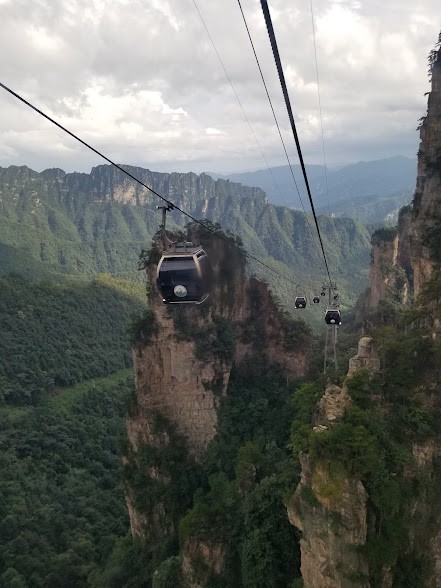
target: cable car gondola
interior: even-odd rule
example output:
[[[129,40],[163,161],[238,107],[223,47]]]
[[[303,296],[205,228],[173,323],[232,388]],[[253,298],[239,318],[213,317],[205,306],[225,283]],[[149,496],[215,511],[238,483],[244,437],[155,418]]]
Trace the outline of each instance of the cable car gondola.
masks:
[[[314,296],[313,299],[313,303],[315,304],[319,304],[320,302],[320,298],[318,296]]]
[[[295,298],[295,302],[294,304],[296,309],[306,308],[307,302],[307,300],[305,296],[298,296]]]
[[[202,304],[208,297],[212,282],[212,268],[208,257],[202,247],[187,246],[187,244],[176,244],[169,250],[164,252],[157,268],[156,283],[162,295],[164,304],[176,304],[189,303]]]
[[[336,307],[328,307],[325,314],[325,322],[329,325],[341,325],[341,314],[340,310]]]

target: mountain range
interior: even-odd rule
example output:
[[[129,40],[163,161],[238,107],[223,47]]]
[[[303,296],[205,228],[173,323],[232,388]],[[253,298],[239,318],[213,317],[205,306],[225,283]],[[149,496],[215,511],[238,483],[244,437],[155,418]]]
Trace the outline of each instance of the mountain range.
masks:
[[[327,169],[319,164],[306,166],[308,177],[315,206],[318,213],[352,217],[368,224],[382,222],[396,222],[399,208],[410,203],[415,186],[416,159],[398,156],[385,159],[351,164],[335,169]],[[301,201],[293,180],[291,169],[287,165],[251,172],[237,173],[226,176],[211,174],[214,178],[221,178],[251,186],[256,186],[263,189],[272,203],[298,209],[302,209],[302,201],[306,211],[310,210],[309,203],[301,171],[300,165],[293,165],[293,172],[300,195]]]
[[[92,169],[91,173],[66,173],[59,169],[50,169],[39,173],[25,167],[0,168],[0,274],[15,272],[23,273],[32,278],[74,276],[90,276],[100,272],[108,272],[121,277],[138,278],[137,263],[140,251],[147,248],[159,226],[160,214],[157,210],[160,200],[114,167],[103,165]],[[223,179],[214,180],[206,174],[159,173],[127,166],[127,170],[151,188],[196,218],[207,218],[238,235],[248,251],[278,272],[253,262],[252,270],[269,280],[281,295],[292,302],[295,292],[319,288],[326,276],[320,246],[310,218],[302,212],[268,203],[265,193],[259,188],[252,188]],[[365,227],[351,218],[320,218],[323,242],[333,276],[344,287],[346,300],[350,301],[365,287],[369,260],[370,237]],[[178,211],[170,214],[170,228],[183,227],[189,220]],[[293,283],[301,284],[297,289]]]

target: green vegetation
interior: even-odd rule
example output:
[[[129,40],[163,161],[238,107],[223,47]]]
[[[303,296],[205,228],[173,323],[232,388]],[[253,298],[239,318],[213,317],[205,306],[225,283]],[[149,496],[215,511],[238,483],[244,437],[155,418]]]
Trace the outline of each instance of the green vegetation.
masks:
[[[334,215],[341,217],[345,217],[358,220],[368,227],[372,226],[379,227],[388,226],[396,223],[400,207],[407,207],[406,203],[412,200],[413,191],[409,188],[389,193],[378,194],[368,193],[356,199],[352,193],[344,198],[340,198],[332,203],[330,207],[328,205],[317,208],[318,214],[329,214],[330,209]],[[413,178],[409,185],[413,182]]]
[[[129,546],[124,552],[132,568],[141,548],[127,539],[128,517],[122,489],[122,470],[119,452],[119,440],[123,433],[128,398],[134,395],[129,340],[127,329],[130,320],[143,326],[144,331],[153,328],[145,309],[145,290],[141,283],[101,274],[88,281],[72,280],[31,282],[18,274],[0,277],[0,400],[0,454],[2,473],[0,539],[0,585],[26,588],[70,586],[110,586],[100,583],[108,557],[111,567],[121,551],[121,545]]]
[[[203,463],[199,466],[189,459],[184,441],[163,417],[157,416],[154,420],[155,432],[168,440],[166,447],[159,450],[147,445],[134,456],[126,444],[124,452],[130,458],[125,468],[125,478],[133,494],[135,505],[145,516],[155,512],[158,536],[151,536],[142,547],[125,539],[119,541],[107,562],[103,575],[108,586],[123,585],[124,577],[134,587],[143,587],[147,577],[152,579],[152,586],[172,586],[179,578],[178,557],[187,541],[200,540],[213,547],[221,546],[226,567],[217,575],[201,560],[193,560],[196,576],[204,586],[232,588],[238,586],[275,587],[288,586],[296,577],[300,578],[299,565],[300,561],[297,532],[288,522],[283,498],[294,489],[299,470],[298,465],[287,448],[289,428],[295,408],[291,400],[293,385],[288,385],[282,373],[259,360],[238,371],[233,369],[227,396],[221,400],[217,436],[212,442]],[[166,505],[167,514],[164,518],[157,509],[159,503]],[[127,561],[132,562],[132,570],[128,570]],[[173,529],[179,529],[179,538]]]
[[[397,227],[381,227],[375,231],[372,235],[372,242],[377,243],[393,241],[397,235],[398,231]]]
[[[295,416],[291,432],[291,446],[296,455],[300,451],[308,452],[313,464],[325,464],[333,471],[332,484],[322,488],[320,494],[337,499],[340,492],[331,485],[338,482],[335,473],[361,480],[367,491],[371,524],[367,543],[362,549],[369,562],[370,580],[373,585],[380,585],[384,566],[392,566],[396,586],[407,586],[410,577],[416,586],[422,585],[428,570],[423,544],[410,551],[409,534],[412,516],[411,507],[415,500],[427,500],[431,505],[438,482],[438,474],[423,476],[417,471],[412,475],[413,460],[412,446],[432,440],[441,441],[441,428],[438,416],[441,407],[439,392],[441,349],[439,342],[428,335],[424,320],[426,305],[431,307],[432,317],[440,315],[440,307],[433,304],[433,298],[440,300],[439,275],[435,272],[433,279],[426,285],[416,310],[407,313],[393,303],[382,303],[376,317],[371,317],[371,334],[381,358],[382,368],[379,375],[373,376],[363,369],[345,382],[354,405],[346,411],[342,420],[325,430],[314,432],[308,424],[316,409],[317,398],[320,394],[320,386],[309,383],[298,388],[294,394]],[[316,497],[306,488],[301,497],[313,506]],[[320,488],[320,479],[315,484]]]
[[[50,170],[39,175],[26,168],[0,169],[0,187],[5,193],[0,209],[0,273],[13,269],[22,274],[0,277],[0,398],[4,406],[0,419],[0,456],[2,472],[0,539],[0,585],[28,588],[68,586],[163,588],[181,585],[181,550],[193,539],[224,546],[225,568],[218,576],[201,560],[194,571],[206,588],[300,586],[298,533],[288,522],[284,500],[293,492],[299,477],[298,452],[308,451],[313,463],[327,463],[333,479],[316,480],[323,496],[337,501],[346,474],[361,479],[367,490],[372,517],[366,551],[373,585],[378,585],[383,564],[393,566],[397,587],[410,578],[416,587],[428,568],[418,548],[407,557],[410,502],[418,495],[433,498],[434,480],[405,477],[405,470],[412,465],[411,444],[433,438],[441,440],[441,426],[438,421],[441,345],[422,329],[427,318],[440,318],[441,281],[437,273],[425,287],[418,307],[406,314],[396,301],[384,303],[368,321],[382,360],[382,370],[377,378],[360,371],[347,383],[353,405],[338,424],[321,433],[310,430],[324,382],[288,383],[282,371],[264,362],[262,353],[239,370],[233,366],[226,397],[216,397],[219,407],[217,433],[202,464],[190,459],[185,440],[160,413],[151,422],[153,433],[168,441],[161,448],[145,445],[135,453],[124,434],[124,415],[136,412],[136,396],[130,381],[130,344],[146,344],[157,331],[152,312],[145,307],[145,287],[134,276],[138,252],[156,231],[157,219],[153,202],[140,190],[131,191],[110,168],[101,165],[91,176]],[[195,215],[207,206],[213,217],[240,234],[247,249],[296,283],[305,275],[322,274],[320,254],[302,213],[267,204],[261,192],[199,177],[197,193],[188,191],[188,175],[166,176],[170,193],[187,195]],[[342,303],[349,303],[367,279],[368,233],[353,220],[327,218],[320,220],[330,264],[349,286]],[[181,339],[194,341],[198,360],[217,358],[227,364],[233,360],[237,342],[233,324],[209,303],[197,310],[190,308],[168,308]],[[242,242],[228,233],[230,264],[222,264],[222,249],[202,231],[197,235],[216,267],[222,267],[213,290],[228,308],[234,303],[245,268]],[[141,541],[130,536],[122,486],[123,476],[139,514],[155,519],[157,533]],[[287,352],[311,346],[310,328],[284,313],[281,330]],[[257,288],[254,312],[246,323],[242,342],[258,347],[263,335]],[[290,311],[296,293],[288,283],[278,283],[271,271],[251,264],[251,269],[266,277]],[[438,224],[426,234],[434,259],[441,247]],[[158,248],[141,254],[141,265],[145,270],[158,261]],[[153,186],[165,179],[139,169],[136,174]],[[387,242],[395,237],[395,229],[381,229],[372,238]],[[318,278],[301,284],[308,296],[322,286]],[[352,334],[340,338],[346,356],[355,342]],[[318,501],[309,487],[301,495],[313,507]],[[170,227],[183,230],[184,220],[176,215]],[[313,355],[313,372],[321,371],[319,352]],[[428,406],[423,387],[431,387],[431,402]],[[220,225],[205,221],[212,231],[220,232]],[[123,471],[117,440],[126,459]],[[302,316],[312,317],[317,309],[309,309]],[[191,225],[186,228],[191,235],[200,229]],[[326,374],[339,383],[341,374]]]
[[[441,263],[441,218],[439,217],[434,218],[433,226],[427,228],[424,234],[423,241],[423,245],[429,248],[432,259],[437,263]]]
[[[175,308],[169,308],[169,312],[173,319],[175,327],[183,340],[194,341],[196,345],[195,354],[199,360],[206,360],[213,357],[216,357],[228,363],[232,361],[235,349],[234,331],[232,321],[219,315],[212,316],[212,322],[208,324],[200,323],[200,313],[196,314],[192,308],[177,305]],[[207,304],[202,313],[208,312],[209,305]]]
[[[122,470],[117,441],[123,433],[126,398],[133,385],[133,374],[128,370],[112,377],[66,390],[66,396],[61,395],[51,398],[42,406],[28,409],[18,416],[14,408],[3,408],[0,419],[0,447],[2,478],[0,541],[0,585],[7,586],[58,588],[62,586],[97,586],[96,581],[117,540],[127,535],[128,519],[122,491]]]
[[[130,348],[127,333],[127,322],[137,313],[141,313],[144,306],[142,286],[113,278],[108,275],[99,275],[91,283],[71,282],[56,284],[49,282],[31,283],[19,276],[0,277],[0,332],[0,398],[4,403],[17,405],[36,404],[50,391],[55,391],[83,381],[101,377],[131,365]]]
[[[40,174],[27,168],[12,166],[6,169],[0,168],[0,188],[2,195],[0,206],[0,275],[18,271],[30,279],[50,278],[59,281],[71,276],[92,278],[98,272],[106,272],[134,280],[142,278],[136,271],[139,252],[145,248],[157,231],[160,216],[156,209],[157,199],[146,195],[145,190],[129,181],[110,166],[98,166],[89,174],[66,174],[60,170],[47,170]],[[221,225],[240,236],[246,249],[265,263],[312,293],[319,287],[324,276],[320,249],[303,212],[268,204],[262,191],[221,180],[215,182],[208,176],[201,175],[196,182],[194,174],[157,174],[138,168],[130,168],[132,173],[161,193],[168,189],[178,205],[200,218],[206,209],[215,223],[205,222],[215,228]],[[329,262],[340,277],[339,286],[345,294],[342,299],[343,304],[354,303],[356,295],[366,287],[369,258],[369,233],[362,225],[347,218],[322,218],[321,222],[322,234]],[[251,270],[268,281],[290,311],[293,307],[293,287],[279,279],[271,270],[251,261]],[[179,213],[170,213],[167,223],[171,230],[183,230],[187,219]],[[308,309],[303,315],[311,322],[317,321],[316,314]],[[231,280],[226,266],[227,275],[221,276],[220,285]],[[231,249],[231,255],[239,255],[238,249]],[[216,260],[215,248],[209,254]]]
[[[153,433],[167,438],[168,442],[166,447],[157,448],[146,444],[134,455],[129,443],[124,444],[124,455],[128,459],[124,469],[124,477],[133,495],[136,508],[141,512],[151,512],[157,504],[163,502],[172,507],[171,515],[175,519],[184,513],[191,503],[194,489],[198,486],[201,480],[201,468],[187,457],[187,450],[185,439],[175,431],[173,426],[159,412],[154,419]],[[155,470],[155,476],[150,475],[151,470]]]
[[[181,520],[179,529],[181,543],[190,537],[214,544],[223,542],[227,549],[228,564],[221,577],[211,576],[207,585],[231,587],[238,586],[287,586],[299,573],[299,560],[298,539],[295,529],[288,522],[283,501],[285,493],[293,490],[298,467],[286,449],[289,427],[293,414],[293,406],[291,402],[292,387],[287,385],[280,371],[255,363],[240,371],[233,371],[227,396],[222,403],[217,436],[211,444],[204,466],[208,481],[208,489],[201,488],[195,493],[195,505]]]

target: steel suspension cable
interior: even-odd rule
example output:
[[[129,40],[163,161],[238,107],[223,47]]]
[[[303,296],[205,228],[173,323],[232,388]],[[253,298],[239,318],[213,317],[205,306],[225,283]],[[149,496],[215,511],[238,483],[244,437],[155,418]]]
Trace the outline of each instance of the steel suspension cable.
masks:
[[[296,127],[292,110],[280,57],[268,5],[266,0],[261,0],[261,5],[265,20],[278,73],[280,82],[282,87],[282,91],[296,145],[305,184],[315,223],[326,270],[331,285],[332,282],[329,267],[325,252],[315,209],[310,188]]]
[[[298,186],[284,140],[281,131],[275,112],[269,92],[257,54],[243,9],[240,0],[237,0],[248,36],[254,55],[266,93],[272,112],[274,119],[284,151],[291,174],[305,216],[311,235],[313,241],[314,239],[311,227]]]
[[[312,26],[312,30],[314,50],[315,61],[316,77],[318,98],[319,112],[321,130],[322,146],[323,157],[325,178],[325,183],[328,207],[328,212],[330,212],[329,191],[326,157],[324,135],[323,122],[321,101],[321,97],[319,77],[319,73],[316,44],[315,25],[314,13],[313,6],[313,0],[310,0],[310,5]]]
[[[210,33],[207,25],[197,5],[196,0],[192,0],[195,8],[202,23],[215,52],[237,101],[240,108],[249,127],[258,148],[269,172],[280,195],[283,201],[283,195],[265,155],[247,115],[226,68],[218,50]]]

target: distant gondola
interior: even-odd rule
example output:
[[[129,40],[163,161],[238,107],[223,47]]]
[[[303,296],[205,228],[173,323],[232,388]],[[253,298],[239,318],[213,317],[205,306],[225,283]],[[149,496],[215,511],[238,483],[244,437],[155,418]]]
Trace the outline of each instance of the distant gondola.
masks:
[[[341,313],[339,309],[335,307],[328,307],[325,314],[325,322],[329,325],[341,325]]]
[[[297,296],[295,299],[295,308],[299,309],[304,308],[306,308],[307,302],[307,301],[306,297],[302,296]]]
[[[188,247],[184,244],[177,244],[163,254],[159,262],[157,269],[156,284],[162,295],[164,304],[178,304],[187,303],[202,304],[208,297],[212,282],[213,273],[210,261],[204,250],[200,247]]]
[[[315,304],[319,304],[320,302],[320,298],[318,296],[314,296],[313,299],[313,303]]]

